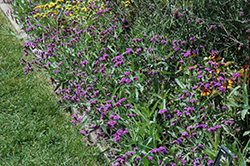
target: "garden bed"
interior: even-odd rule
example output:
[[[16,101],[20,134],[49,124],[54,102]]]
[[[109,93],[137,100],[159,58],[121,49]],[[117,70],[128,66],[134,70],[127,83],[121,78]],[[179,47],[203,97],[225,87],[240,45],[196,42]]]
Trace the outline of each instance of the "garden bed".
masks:
[[[33,40],[24,46],[25,57],[34,53],[29,48],[41,50],[31,62],[27,62],[24,57],[21,63],[25,66],[24,72],[28,73],[34,70],[46,70],[52,79],[61,80],[55,90],[59,97],[58,102],[79,108],[73,116],[71,123],[82,128],[87,122],[83,115],[87,116],[95,130],[96,140],[90,140],[90,128],[79,131],[86,136],[90,146],[105,141],[109,148],[118,155],[116,159],[117,165],[209,165],[214,161],[220,145],[225,145],[233,152],[233,165],[245,164],[250,159],[249,150],[250,139],[249,116],[249,47],[250,39],[248,2],[240,1],[236,3],[229,1],[203,1],[199,2],[187,1],[181,3],[168,1],[101,1],[69,1],[59,0],[54,2],[44,1],[31,1],[27,4],[22,4],[18,1],[11,2],[19,16],[25,30]]]

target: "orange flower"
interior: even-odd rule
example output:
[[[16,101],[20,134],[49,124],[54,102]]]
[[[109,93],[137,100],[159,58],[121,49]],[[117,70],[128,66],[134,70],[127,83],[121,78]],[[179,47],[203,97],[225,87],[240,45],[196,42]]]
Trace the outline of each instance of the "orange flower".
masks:
[[[243,67],[244,71],[248,68],[248,65],[246,65]]]
[[[196,53],[192,53],[192,55],[190,56],[195,57],[196,55]]]
[[[207,96],[212,92],[210,91],[204,87],[203,88],[203,93],[202,91],[201,96]]]
[[[244,77],[245,72],[248,67],[248,65],[246,65],[241,69],[240,73],[240,77]]]
[[[228,85],[224,84],[224,85],[220,87],[227,88],[225,87],[230,88],[231,88],[231,84],[226,84]]]
[[[212,59],[214,61],[218,61],[222,59],[223,58],[216,56],[218,55],[214,56],[212,55],[208,57],[210,58],[208,59]]]
[[[222,57],[217,57],[213,58],[213,61],[218,61],[222,59]]]

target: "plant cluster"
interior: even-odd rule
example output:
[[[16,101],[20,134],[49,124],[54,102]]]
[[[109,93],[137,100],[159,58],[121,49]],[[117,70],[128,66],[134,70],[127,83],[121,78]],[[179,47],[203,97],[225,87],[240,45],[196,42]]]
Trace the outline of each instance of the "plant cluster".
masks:
[[[249,69],[250,61],[248,56],[250,40],[249,7],[250,3],[246,1],[225,1],[221,0],[187,1],[182,2],[153,0],[116,1],[80,1],[74,0],[68,1],[59,0],[55,2],[43,1],[38,6],[36,1],[29,1],[31,6],[24,5],[28,12],[21,18],[27,33],[33,36],[34,40],[25,44],[23,49],[25,53],[21,63],[24,67],[27,74],[32,71],[45,69],[53,79],[59,79],[63,88],[54,90],[59,96],[58,102],[69,103],[69,101],[80,108],[86,117],[90,118],[96,131],[96,137],[100,142],[104,142],[117,153],[117,165],[210,165],[214,161],[219,145],[225,145],[233,152],[233,165],[245,164],[250,158],[249,149],[250,140],[249,91]],[[77,125],[84,124],[85,121],[73,114],[71,124]],[[16,12],[21,14],[19,0],[11,3],[16,7]],[[87,135],[88,145],[95,144],[88,139],[89,131],[81,130],[82,135]],[[33,54],[37,56],[31,61],[26,61],[24,57]],[[34,48],[41,50],[33,53]]]

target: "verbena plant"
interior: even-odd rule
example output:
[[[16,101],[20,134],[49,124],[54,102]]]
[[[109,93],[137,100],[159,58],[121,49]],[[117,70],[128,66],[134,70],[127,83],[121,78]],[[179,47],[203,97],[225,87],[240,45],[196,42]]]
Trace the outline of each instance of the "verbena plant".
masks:
[[[59,79],[63,89],[54,91],[60,95],[58,102],[69,102],[82,109],[83,113],[93,121],[97,133],[97,137],[100,142],[108,143],[109,147],[116,151],[118,165],[208,165],[212,163],[218,151],[219,145],[226,145],[235,155],[233,161],[234,165],[245,164],[249,157],[249,83],[248,67],[249,63],[249,24],[247,19],[249,15],[249,2],[239,1],[204,1],[200,2],[192,1],[163,1],[157,0],[117,1],[68,1],[44,2],[30,1],[31,7],[21,4],[27,9],[20,11],[21,1],[17,0],[13,5],[22,18],[27,33],[32,34],[35,39],[24,46],[25,56],[32,54],[31,48],[40,48],[35,59],[29,62],[22,58],[23,64],[26,64],[25,73],[35,70],[46,69],[52,78]],[[80,130],[83,134],[88,136],[88,131]],[[78,125],[76,118],[71,123]],[[50,9],[56,10],[51,15]]]

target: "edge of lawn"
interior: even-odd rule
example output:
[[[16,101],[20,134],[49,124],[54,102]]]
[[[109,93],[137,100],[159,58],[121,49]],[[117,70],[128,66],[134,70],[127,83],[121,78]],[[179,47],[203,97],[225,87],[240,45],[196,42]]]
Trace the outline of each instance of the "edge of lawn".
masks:
[[[1,112],[0,117],[0,162],[4,165],[105,165],[105,160],[99,149],[84,145],[87,142],[83,139],[83,135],[69,122],[71,118],[70,113],[56,103],[56,96],[53,92],[53,89],[47,76],[42,72],[35,71],[28,74],[23,74],[24,66],[19,65],[24,52],[22,52],[24,41],[16,38],[16,35],[12,34],[8,29],[15,31],[4,15],[1,10],[0,15],[0,23],[2,22],[6,30],[1,27],[0,36],[0,108]]]

